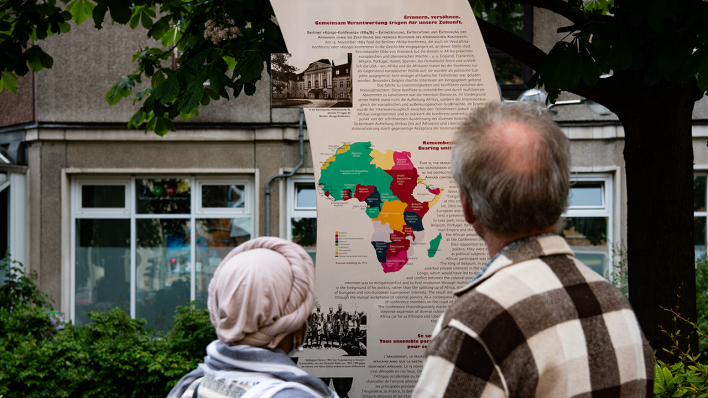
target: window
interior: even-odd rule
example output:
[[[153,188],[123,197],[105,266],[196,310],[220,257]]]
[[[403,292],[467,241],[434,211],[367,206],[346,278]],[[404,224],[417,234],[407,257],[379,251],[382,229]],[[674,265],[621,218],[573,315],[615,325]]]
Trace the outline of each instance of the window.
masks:
[[[308,89],[311,89],[311,81],[308,81]]]
[[[601,275],[607,277],[611,272],[611,252],[613,239],[612,232],[612,214],[611,177],[607,175],[588,175],[574,177],[571,184],[568,210],[563,214],[564,222],[561,234],[575,253],[576,258]]]
[[[351,87],[350,86],[350,80],[347,80],[347,88]]]
[[[317,235],[317,229],[316,198],[317,194],[313,176],[307,177],[293,177],[288,180],[287,199],[287,239],[297,243],[304,247],[315,262]]]
[[[326,98],[328,97],[328,93],[326,91],[323,93],[323,97]]]
[[[327,81],[325,78],[323,81],[323,88],[327,88]]]
[[[696,260],[706,256],[706,242],[707,238],[706,233],[706,218],[708,217],[708,213],[706,210],[706,194],[707,196],[706,181],[707,178],[706,173],[701,173],[694,176],[694,242],[695,256]]]
[[[343,88],[343,81],[340,80],[339,85],[340,88]]]
[[[253,184],[249,178],[220,178],[184,176],[138,176],[134,177],[75,178],[72,187],[72,316],[76,325],[83,325],[89,322],[88,311],[122,307],[135,318],[145,318],[150,326],[165,330],[172,326],[175,307],[195,300],[199,308],[206,308],[209,281],[222,258],[233,248],[251,238],[253,234]]]
[[[339,75],[340,71],[338,70],[336,70],[335,73],[337,75]]]
[[[27,201],[27,182],[25,170],[19,170],[17,171],[6,171],[0,172],[0,258],[4,258],[8,252],[13,260],[18,261],[27,267],[27,229],[28,209],[29,205]],[[0,285],[4,284],[4,274],[0,273]],[[0,156],[4,156],[0,150]],[[5,162],[0,159],[0,162]]]

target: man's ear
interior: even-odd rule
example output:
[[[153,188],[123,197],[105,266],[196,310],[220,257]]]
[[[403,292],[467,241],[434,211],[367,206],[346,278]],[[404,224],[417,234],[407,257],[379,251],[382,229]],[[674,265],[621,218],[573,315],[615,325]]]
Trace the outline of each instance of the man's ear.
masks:
[[[472,208],[468,200],[464,190],[460,188],[460,198],[464,216],[466,221],[470,224],[474,224],[476,221],[476,217]]]

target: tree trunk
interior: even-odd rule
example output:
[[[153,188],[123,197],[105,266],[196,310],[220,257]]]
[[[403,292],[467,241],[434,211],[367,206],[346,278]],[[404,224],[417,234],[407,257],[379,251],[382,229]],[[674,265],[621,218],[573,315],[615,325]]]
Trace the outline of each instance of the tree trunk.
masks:
[[[625,132],[624,158],[626,163],[628,228],[628,278],[629,298],[645,335],[661,360],[676,361],[661,349],[671,347],[671,339],[661,331],[661,326],[670,333],[681,330],[680,346],[685,349],[690,342],[692,353],[697,354],[697,337],[693,334],[687,338],[692,328],[679,321],[676,325],[671,314],[659,307],[677,309],[681,316],[696,321],[696,302],[692,203],[693,178],[692,114],[695,99],[692,90],[686,86],[656,89],[645,88],[617,106],[616,112],[623,124]]]

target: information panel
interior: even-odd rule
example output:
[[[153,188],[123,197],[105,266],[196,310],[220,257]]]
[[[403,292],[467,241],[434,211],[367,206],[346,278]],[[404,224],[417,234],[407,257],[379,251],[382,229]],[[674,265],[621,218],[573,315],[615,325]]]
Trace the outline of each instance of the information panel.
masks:
[[[381,1],[271,0],[290,54],[274,55],[272,96],[275,107],[304,107],[312,152],[317,192],[317,307],[311,318],[305,350],[299,354],[298,366],[323,379],[342,397],[409,397],[421,371],[423,356],[437,318],[453,300],[452,291],[464,286],[488,260],[487,248],[464,219],[459,201],[459,191],[451,176],[450,161],[453,133],[472,108],[500,98],[487,52],[470,6],[466,0],[428,1],[413,0]]]

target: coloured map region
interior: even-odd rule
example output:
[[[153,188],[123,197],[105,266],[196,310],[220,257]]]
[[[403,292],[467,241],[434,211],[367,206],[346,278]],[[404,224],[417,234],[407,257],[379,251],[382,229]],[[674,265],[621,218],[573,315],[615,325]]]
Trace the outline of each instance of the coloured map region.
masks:
[[[388,150],[384,153],[372,148],[371,142],[358,142],[341,146],[334,155],[327,159],[321,168],[321,175],[318,183],[326,197],[334,201],[344,201],[355,200],[366,203],[366,214],[372,222],[375,229],[370,242],[385,273],[400,271],[408,262],[412,242],[422,241],[424,237],[423,219],[428,212],[439,200],[443,192],[443,188],[431,188],[419,175],[411,159],[411,152]],[[421,189],[434,196],[431,201],[420,201],[417,194]]]

